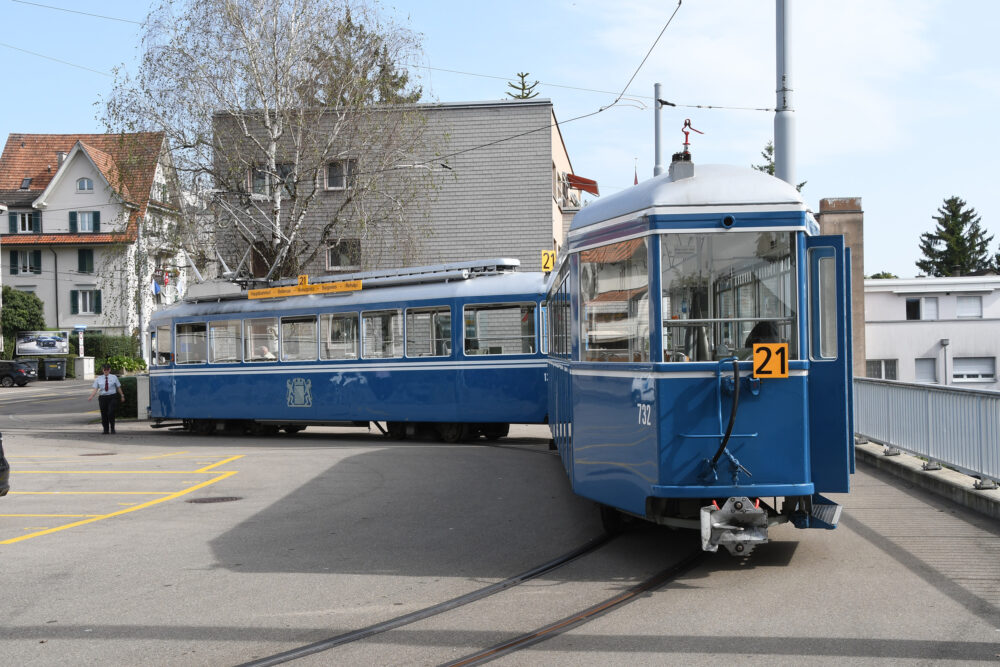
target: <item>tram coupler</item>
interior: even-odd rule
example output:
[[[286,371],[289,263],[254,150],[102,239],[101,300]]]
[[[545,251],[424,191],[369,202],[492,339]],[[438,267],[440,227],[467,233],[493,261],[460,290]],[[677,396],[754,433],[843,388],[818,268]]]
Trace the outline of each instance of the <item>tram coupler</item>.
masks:
[[[716,552],[721,544],[733,555],[742,557],[749,556],[757,545],[767,542],[768,517],[766,509],[760,506],[759,502],[755,502],[746,497],[730,497],[721,508],[715,503],[701,508],[700,513],[702,547],[704,551]]]

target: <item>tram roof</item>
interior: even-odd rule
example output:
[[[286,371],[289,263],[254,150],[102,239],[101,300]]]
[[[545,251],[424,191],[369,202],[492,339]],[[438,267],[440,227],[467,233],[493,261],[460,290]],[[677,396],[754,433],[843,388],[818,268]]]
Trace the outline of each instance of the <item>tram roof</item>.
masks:
[[[806,210],[806,205],[795,187],[770,175],[753,169],[728,165],[693,165],[694,176],[674,180],[669,171],[590,204],[576,214],[571,225],[571,231],[617,218],[637,217],[661,208],[669,209],[656,213],[671,214],[671,207],[685,213],[698,212],[709,213],[724,210],[739,210],[746,207],[775,206],[783,210]]]
[[[364,307],[369,304],[401,303],[459,298],[495,297],[544,294],[547,274],[539,272],[511,272],[442,282],[369,288],[356,291],[331,294],[315,294],[266,299],[228,298],[215,300],[183,301],[153,313],[151,324],[164,319],[249,313],[270,313],[279,314],[284,311],[317,310],[333,307]]]

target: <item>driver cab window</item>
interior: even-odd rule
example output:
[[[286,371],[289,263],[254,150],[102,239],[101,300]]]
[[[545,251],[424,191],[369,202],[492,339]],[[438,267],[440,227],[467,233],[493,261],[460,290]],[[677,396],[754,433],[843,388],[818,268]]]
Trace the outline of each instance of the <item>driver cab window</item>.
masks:
[[[788,343],[790,359],[798,359],[796,319],[796,278],[793,232],[726,232],[707,234],[669,234],[661,237],[662,304],[664,361],[714,361],[733,356],[749,360],[754,343]]]

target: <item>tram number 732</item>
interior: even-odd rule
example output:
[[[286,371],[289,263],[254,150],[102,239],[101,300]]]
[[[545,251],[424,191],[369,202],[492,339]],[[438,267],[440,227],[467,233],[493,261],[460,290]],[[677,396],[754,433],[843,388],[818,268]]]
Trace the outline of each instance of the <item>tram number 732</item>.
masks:
[[[753,345],[753,366],[752,377],[757,378],[788,378],[788,343],[759,343]]]

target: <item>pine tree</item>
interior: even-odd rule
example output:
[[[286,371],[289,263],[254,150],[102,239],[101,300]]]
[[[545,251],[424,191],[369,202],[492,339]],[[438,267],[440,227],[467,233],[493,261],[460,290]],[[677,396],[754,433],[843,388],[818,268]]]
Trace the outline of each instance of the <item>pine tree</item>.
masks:
[[[992,268],[995,260],[989,256],[988,247],[994,236],[985,234],[980,224],[981,218],[972,207],[966,209],[967,203],[956,195],[945,200],[937,215],[931,218],[937,222],[936,230],[921,234],[919,246],[924,258],[916,262],[916,266],[927,275],[937,277],[963,275]]]
[[[517,93],[505,92],[510,97],[516,99],[529,99],[537,96],[538,92],[534,92],[534,88],[538,85],[539,81],[536,81],[530,85],[526,83],[526,79],[531,73],[518,73],[517,75],[520,79],[519,83],[508,82],[508,86]]]

